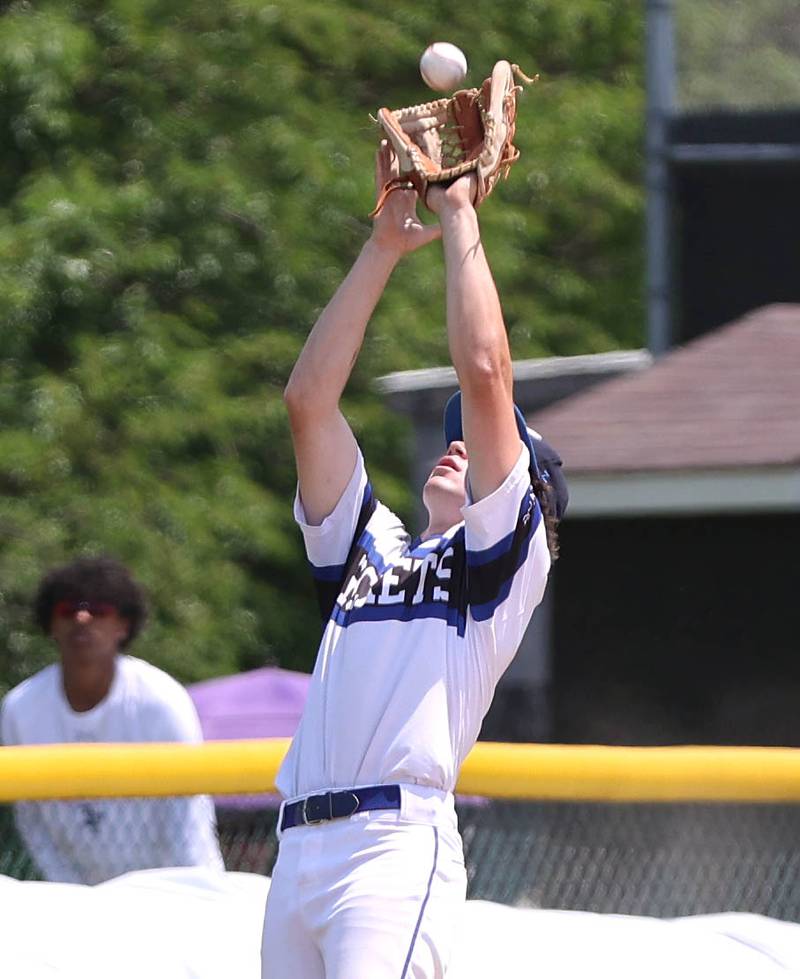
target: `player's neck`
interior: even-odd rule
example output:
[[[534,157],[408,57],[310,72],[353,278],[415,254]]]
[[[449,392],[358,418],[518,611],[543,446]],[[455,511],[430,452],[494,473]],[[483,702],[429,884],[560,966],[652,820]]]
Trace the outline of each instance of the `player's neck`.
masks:
[[[424,501],[428,518],[428,525],[419,538],[423,541],[431,537],[444,535],[449,529],[463,522],[462,510],[464,499],[455,500],[452,495],[442,495],[438,497],[431,492]]]
[[[71,709],[77,712],[85,712],[94,708],[108,696],[114,679],[116,667],[115,659],[89,664],[62,664],[62,679],[64,695]]]
[[[438,537],[443,535],[455,525],[451,520],[440,519],[439,521],[431,520],[425,530],[419,536],[419,541],[424,541],[434,537]]]

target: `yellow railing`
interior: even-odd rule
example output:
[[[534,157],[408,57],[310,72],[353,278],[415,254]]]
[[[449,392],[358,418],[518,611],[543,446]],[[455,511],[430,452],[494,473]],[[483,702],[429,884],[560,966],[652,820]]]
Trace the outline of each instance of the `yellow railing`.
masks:
[[[800,801],[800,749],[748,747],[624,747],[479,743],[467,758],[458,783],[458,792],[501,798],[552,800],[645,801]],[[0,748],[0,802],[37,799],[257,793],[274,791],[275,774],[289,744],[287,739],[209,742],[202,745],[165,744],[59,745]]]

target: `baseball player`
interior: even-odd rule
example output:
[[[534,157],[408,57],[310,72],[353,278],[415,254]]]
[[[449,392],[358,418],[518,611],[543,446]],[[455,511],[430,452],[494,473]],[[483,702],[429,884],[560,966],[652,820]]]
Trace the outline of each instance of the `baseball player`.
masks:
[[[471,176],[429,191],[427,202],[440,220],[434,227],[418,222],[414,190],[390,194],[359,257],[308,337],[285,391],[299,477],[294,514],[301,527],[325,625],[304,714],[276,782],[284,798],[279,817],[279,852],[267,904],[262,943],[262,979],[431,979],[445,975],[457,916],[465,898],[466,875],[452,796],[460,766],[475,741],[497,682],[515,654],[535,606],[542,598],[551,561],[543,507],[553,528],[559,492],[534,459],[531,437],[514,412],[510,355],[497,292],[481,244]],[[461,391],[446,413],[447,446],[422,490],[429,521],[422,535],[412,538],[395,515],[375,499],[358,445],[338,403],[360,349],[369,318],[399,258],[441,236],[445,253],[448,340]],[[378,154],[378,187],[383,186],[392,157],[384,146]]]
[[[82,558],[49,572],[41,581],[34,605],[36,621],[59,649],[59,662],[51,664],[9,691],[0,707],[0,740],[6,745],[101,742],[201,741],[202,736],[196,711],[187,691],[169,675],[142,660],[123,653],[141,629],[146,613],[143,594],[126,567],[108,558]],[[207,795],[187,798],[21,802],[14,807],[19,831],[42,876],[51,881],[94,884],[136,869],[194,865],[224,870],[217,839],[213,802]]]

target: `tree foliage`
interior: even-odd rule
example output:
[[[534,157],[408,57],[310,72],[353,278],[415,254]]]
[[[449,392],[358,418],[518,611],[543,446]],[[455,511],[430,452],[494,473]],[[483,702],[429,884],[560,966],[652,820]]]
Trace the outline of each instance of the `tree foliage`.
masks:
[[[677,99],[685,110],[727,109],[732,110],[769,110],[779,108],[796,109],[798,103],[797,80],[800,69],[800,9],[794,0],[701,0],[680,0],[676,8]]]
[[[369,112],[427,98],[416,68],[420,50],[443,32],[467,51],[476,85],[502,56],[542,75],[522,100],[518,126],[522,162],[483,213],[484,232],[517,357],[598,351],[642,342],[640,282],[641,5],[637,0],[479,0],[471,6],[444,0],[409,2],[389,12],[366,0],[296,0],[292,4],[159,0],[56,0],[6,6],[0,20],[0,420],[0,688],[13,684],[52,656],[45,640],[32,634],[27,606],[44,569],[79,553],[110,553],[129,563],[150,592],[154,618],[136,650],[186,681],[270,662],[309,668],[319,628],[290,504],[295,477],[280,391],[305,336],[369,232],[375,131]],[[447,363],[441,255],[433,247],[398,270],[375,319],[347,396],[346,409],[365,447],[380,495],[406,513],[406,426],[381,406],[369,384],[381,372]]]

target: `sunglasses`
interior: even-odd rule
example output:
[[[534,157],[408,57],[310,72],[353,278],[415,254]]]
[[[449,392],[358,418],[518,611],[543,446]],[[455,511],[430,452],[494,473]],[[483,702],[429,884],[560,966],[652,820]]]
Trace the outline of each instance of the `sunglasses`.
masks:
[[[119,611],[114,604],[104,602],[91,601],[60,600],[53,605],[52,615],[59,618],[73,618],[78,612],[86,611],[94,618],[107,618]]]

